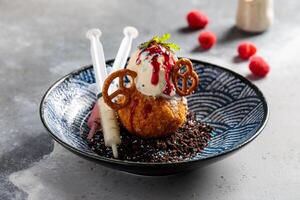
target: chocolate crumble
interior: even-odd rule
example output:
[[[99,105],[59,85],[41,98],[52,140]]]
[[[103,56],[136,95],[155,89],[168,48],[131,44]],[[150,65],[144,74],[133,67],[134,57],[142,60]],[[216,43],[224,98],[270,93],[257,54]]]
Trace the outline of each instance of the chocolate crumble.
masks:
[[[213,130],[212,127],[196,120],[195,113],[189,112],[186,123],[173,134],[167,137],[162,138],[150,139],[141,138],[131,134],[124,127],[120,126],[121,140],[122,142],[118,148],[119,158],[117,159],[138,162],[159,163],[161,162],[166,163],[176,162],[191,159],[203,150],[207,145],[210,138],[210,134]],[[93,137],[88,143],[92,150],[101,156],[109,158],[114,158],[111,149],[105,146],[101,128]]]

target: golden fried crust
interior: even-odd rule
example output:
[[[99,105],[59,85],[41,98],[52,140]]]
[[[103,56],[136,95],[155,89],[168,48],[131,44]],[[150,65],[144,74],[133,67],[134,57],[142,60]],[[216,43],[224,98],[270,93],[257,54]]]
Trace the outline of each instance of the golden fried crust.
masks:
[[[186,121],[187,107],[185,102],[183,98],[173,98],[169,100],[164,98],[157,98],[149,97],[142,95],[139,91],[132,92],[131,101],[125,108],[118,110],[118,114],[120,119],[122,123],[130,132],[135,134],[141,137],[150,138],[154,138],[166,136],[175,131]]]

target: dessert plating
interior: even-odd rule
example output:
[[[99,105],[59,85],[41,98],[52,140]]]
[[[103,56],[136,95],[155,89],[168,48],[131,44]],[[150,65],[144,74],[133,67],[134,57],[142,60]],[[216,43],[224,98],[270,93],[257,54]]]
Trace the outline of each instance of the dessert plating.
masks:
[[[171,35],[167,34],[162,37],[154,37],[149,41],[140,45],[139,49],[133,53],[126,69],[120,70],[113,73],[105,80],[103,90],[103,98],[106,104],[117,111],[120,120],[122,124],[128,131],[141,137],[150,138],[167,136],[175,131],[185,123],[188,110],[185,97],[195,91],[199,82],[198,75],[194,70],[191,62],[187,59],[178,59],[175,55],[171,48],[177,46],[166,42]],[[119,89],[109,95],[109,88],[117,77],[119,80]],[[126,85],[124,82],[124,76],[129,76],[130,84]]]
[[[197,88],[199,83],[199,79],[198,75],[194,70],[192,62],[188,59],[184,58],[178,59],[174,52],[180,48],[174,43],[166,43],[171,34],[166,34],[161,37],[156,36],[147,42],[141,44],[138,48],[132,55],[125,69],[115,71],[106,78],[103,84],[102,95],[105,106],[99,110],[94,109],[88,122],[88,125],[91,129],[87,138],[90,146],[96,153],[109,158],[116,157],[113,149],[106,145],[106,141],[104,131],[109,132],[105,125],[101,127],[100,121],[105,124],[105,120],[96,119],[100,112],[109,124],[109,120],[105,114],[108,107],[114,110],[117,115],[120,129],[120,143],[118,143],[118,158],[124,160],[128,160],[140,162],[175,162],[184,160],[194,156],[207,146],[212,128],[196,120],[195,115],[188,110],[187,100],[185,96],[192,94]]]

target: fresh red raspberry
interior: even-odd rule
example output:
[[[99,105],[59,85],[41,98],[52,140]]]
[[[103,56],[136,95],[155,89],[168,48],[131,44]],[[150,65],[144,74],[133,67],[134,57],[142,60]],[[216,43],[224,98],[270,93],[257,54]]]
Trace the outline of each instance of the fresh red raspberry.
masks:
[[[250,60],[249,67],[250,71],[255,75],[260,77],[264,77],[268,74],[270,70],[270,66],[269,65],[262,57],[258,56],[252,56]]]
[[[208,23],[208,21],[209,21],[207,16],[200,11],[198,10],[191,10],[187,15],[186,17],[190,28],[195,29],[201,29],[205,27]]]
[[[206,32],[201,32],[198,37],[198,41],[202,48],[205,49],[209,49],[216,43],[217,39],[217,38],[214,33],[209,31],[204,31]]]
[[[257,49],[255,45],[256,44],[254,44],[250,42],[242,42],[244,43],[240,43],[237,50],[240,58],[244,60],[247,60],[256,53]]]

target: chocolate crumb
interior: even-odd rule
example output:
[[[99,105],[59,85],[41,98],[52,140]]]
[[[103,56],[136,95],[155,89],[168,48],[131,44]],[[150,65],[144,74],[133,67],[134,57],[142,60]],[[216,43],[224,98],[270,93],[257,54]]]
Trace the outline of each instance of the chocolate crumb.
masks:
[[[121,140],[122,142],[118,148],[119,154],[119,158],[117,159],[139,162],[162,163],[169,163],[192,159],[206,147],[211,137],[212,127],[199,121],[197,121],[194,113],[189,112],[187,116],[187,120],[185,124],[174,133],[167,137],[153,139],[155,138],[147,139],[138,137],[128,132],[124,127],[120,126]],[[113,158],[113,156],[111,148],[105,146],[102,130],[100,128],[90,141],[88,139],[88,144],[92,150],[101,156],[109,158]]]

